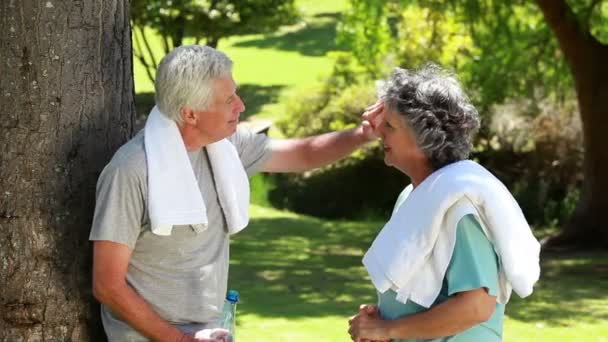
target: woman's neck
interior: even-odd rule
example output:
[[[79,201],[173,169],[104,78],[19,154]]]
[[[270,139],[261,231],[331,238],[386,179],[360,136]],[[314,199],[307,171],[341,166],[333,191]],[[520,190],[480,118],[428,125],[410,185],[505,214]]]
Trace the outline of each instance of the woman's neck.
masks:
[[[435,171],[427,161],[426,163],[419,163],[415,166],[409,170],[408,175],[410,177],[413,187],[415,188],[425,180],[429,176]]]

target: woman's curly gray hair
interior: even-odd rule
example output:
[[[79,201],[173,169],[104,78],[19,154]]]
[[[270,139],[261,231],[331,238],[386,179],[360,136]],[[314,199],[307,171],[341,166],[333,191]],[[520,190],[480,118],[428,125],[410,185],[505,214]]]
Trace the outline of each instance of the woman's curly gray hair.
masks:
[[[411,71],[404,69],[396,68],[380,90],[380,96],[387,108],[401,115],[412,129],[419,147],[425,154],[435,170],[454,162],[467,159],[472,149],[472,140],[480,125],[480,119],[477,111],[462,90],[460,84],[453,75],[434,64],[428,64],[419,70]]]

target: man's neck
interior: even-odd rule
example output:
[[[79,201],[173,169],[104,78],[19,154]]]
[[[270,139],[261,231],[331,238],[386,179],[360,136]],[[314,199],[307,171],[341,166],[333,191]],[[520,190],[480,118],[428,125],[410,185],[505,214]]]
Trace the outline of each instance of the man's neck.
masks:
[[[201,135],[197,132],[185,126],[178,125],[178,129],[179,131],[187,151],[190,152],[199,150],[205,146],[213,142],[212,140]]]

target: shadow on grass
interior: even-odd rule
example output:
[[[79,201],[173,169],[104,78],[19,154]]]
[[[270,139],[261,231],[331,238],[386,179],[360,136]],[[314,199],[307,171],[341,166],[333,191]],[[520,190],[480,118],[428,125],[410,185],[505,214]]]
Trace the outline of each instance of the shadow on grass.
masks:
[[[323,19],[316,21],[312,21],[302,28],[296,31],[290,32],[275,36],[267,36],[262,38],[243,41],[234,45],[240,47],[268,48],[289,51],[294,51],[307,56],[325,56],[329,51],[340,50],[344,50],[344,47],[336,44],[336,31],[337,21],[341,15],[337,13],[322,13],[315,16],[321,18],[331,18],[332,20]]]
[[[277,102],[281,91],[285,87],[282,85],[272,85],[264,86],[253,84],[240,84],[238,91],[246,106],[246,111],[241,114],[241,119],[245,119],[250,116],[258,113],[264,104]],[[137,115],[137,128],[141,128],[148,114],[155,104],[154,93],[139,93],[135,95],[135,100]]]
[[[325,221],[303,217],[255,218],[247,230],[235,236],[232,244],[230,287],[240,290],[242,297],[241,312],[266,317],[281,317],[289,319],[337,315],[347,317],[355,313],[360,303],[376,302],[375,292],[361,263],[362,255],[382,226],[382,222],[347,222]],[[512,319],[528,322],[536,321],[555,326],[566,326],[582,322],[595,322],[608,320],[608,252],[594,252],[574,255],[543,255],[543,273],[533,295],[523,300],[514,293],[507,307],[507,315]]]
[[[262,107],[266,104],[278,102],[280,93],[285,86],[283,85],[273,85],[263,86],[255,84],[239,84],[238,93],[245,103],[246,109],[241,115],[241,121],[251,116],[259,113]]]
[[[375,293],[361,264],[362,254],[371,242],[376,233],[378,224],[326,222],[310,218],[264,218],[253,220],[245,231],[235,236],[231,249],[230,287],[240,290],[243,299],[238,311],[269,317],[282,317],[291,318],[336,315],[348,316],[353,314],[361,303],[375,301]]]
[[[506,309],[506,314],[511,318],[522,321],[541,321],[553,326],[567,326],[575,322],[584,322],[588,323],[608,321],[608,252],[579,252],[577,253],[546,254],[542,255],[542,272],[541,277],[535,288],[535,292],[529,298],[521,299],[514,293]]]

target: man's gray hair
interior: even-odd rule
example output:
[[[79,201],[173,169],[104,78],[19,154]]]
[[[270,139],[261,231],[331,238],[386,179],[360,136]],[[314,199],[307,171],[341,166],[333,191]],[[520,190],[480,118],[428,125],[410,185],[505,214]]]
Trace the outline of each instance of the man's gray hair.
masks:
[[[477,111],[463,91],[455,76],[434,64],[427,64],[420,69],[413,71],[396,68],[381,90],[380,95],[388,109],[400,114],[413,131],[419,148],[424,152],[435,170],[457,161],[467,159],[472,149],[472,140],[480,125],[480,119]]]
[[[178,46],[164,57],[158,67],[155,84],[155,101],[161,112],[179,124],[182,120],[180,113],[181,108],[186,106],[196,110],[205,110],[210,104],[213,97],[213,79],[219,77],[230,76],[232,68],[232,62],[226,54],[210,47],[199,45]]]

